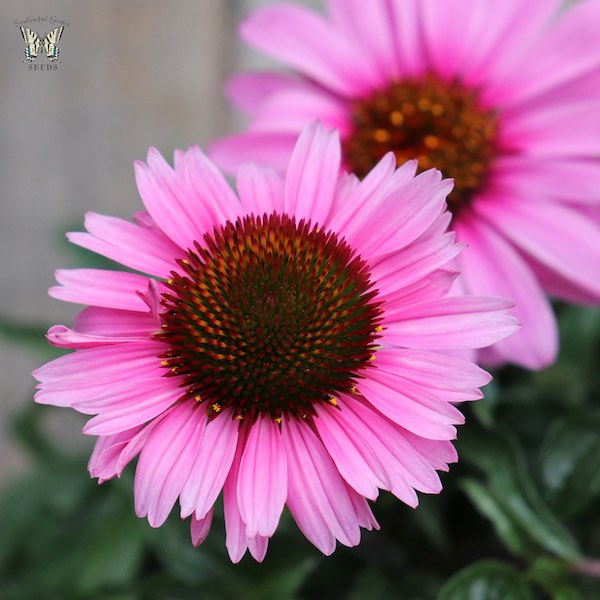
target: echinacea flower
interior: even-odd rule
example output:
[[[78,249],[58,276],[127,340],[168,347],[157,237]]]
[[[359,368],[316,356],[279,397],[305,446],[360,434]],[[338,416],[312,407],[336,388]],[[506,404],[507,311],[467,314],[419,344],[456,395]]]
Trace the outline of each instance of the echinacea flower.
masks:
[[[98,438],[88,469],[101,482],[117,476],[139,452],[134,488],[136,514],[158,528],[179,499],[182,519],[191,516],[192,541],[198,545],[209,532],[216,497],[223,491],[227,549],[235,562],[248,550],[261,561],[286,505],[304,535],[325,554],[333,552],[337,540],[350,547],[359,543],[360,529],[378,527],[366,499],[376,499],[379,489],[389,490],[413,508],[417,504],[416,490],[435,494],[442,488],[437,473],[457,458],[451,441],[464,417],[453,404],[479,397],[490,376],[474,364],[433,351],[486,346],[516,330],[515,318],[506,314],[508,301],[489,297],[447,297],[455,274],[443,268],[460,250],[448,228],[445,199],[453,184],[433,169],[416,176],[414,161],[396,170],[393,155],[387,155],[361,183],[353,176],[340,176],[340,141],[315,123],[299,136],[284,181],[273,171],[248,164],[240,168],[237,180],[239,199],[212,163],[196,148],[176,153],[174,170],[152,149],[147,164],[136,164],[137,183],[146,211],[136,214],[134,223],[96,214],[86,215],[86,233],[70,233],[70,241],[142,273],[93,269],[59,270],[52,297],[88,305],[78,316],[72,329],[57,324],[47,332],[51,344],[76,350],[41,367],[34,374],[40,383],[36,402],[73,408],[91,416],[83,431]]]
[[[535,370],[553,362],[557,352],[557,326],[545,292],[564,300],[594,305],[600,301],[600,68],[600,0],[582,0],[559,14],[561,0],[497,0],[327,0],[327,18],[296,5],[274,5],[253,13],[241,26],[241,35],[249,44],[294,68],[294,76],[267,72],[240,74],[228,86],[232,101],[252,115],[249,130],[215,143],[210,156],[226,170],[232,170],[243,156],[284,168],[300,128],[315,118],[341,133],[344,168],[363,177],[388,150],[395,153],[398,165],[411,158],[419,159],[419,171],[434,167],[456,182],[448,200],[458,241],[470,246],[457,260],[457,288],[476,294],[494,294],[514,299],[522,329],[481,355],[492,365],[510,361]]]

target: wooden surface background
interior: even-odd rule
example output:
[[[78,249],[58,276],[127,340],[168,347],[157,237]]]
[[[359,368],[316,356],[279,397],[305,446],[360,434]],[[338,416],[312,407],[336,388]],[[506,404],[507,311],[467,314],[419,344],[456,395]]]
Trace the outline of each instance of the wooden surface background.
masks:
[[[71,323],[79,307],[48,298],[46,289],[54,283],[54,269],[81,266],[79,257],[68,248],[63,232],[81,229],[84,213],[88,210],[127,218],[141,207],[133,179],[133,160],[143,158],[151,144],[170,157],[174,148],[204,143],[235,128],[236,119],[228,107],[222,92],[223,81],[236,70],[270,64],[237,43],[235,30],[240,19],[257,6],[270,3],[263,0],[54,0],[1,0],[0,5],[0,147],[0,319],[17,324]],[[34,381],[29,373],[46,359],[28,345],[0,336],[0,481],[5,481],[27,468],[28,458],[8,435],[11,418],[32,403]],[[57,70],[31,71],[23,62],[25,45],[15,22],[38,16],[53,16],[68,21],[59,45],[61,62]],[[79,434],[83,420],[71,410],[52,409],[45,418],[44,427],[68,447],[85,444],[91,447],[92,440]],[[30,28],[42,34],[52,29],[47,23],[33,23]],[[35,64],[50,64],[41,53]],[[319,6],[318,0],[305,0],[302,4]]]

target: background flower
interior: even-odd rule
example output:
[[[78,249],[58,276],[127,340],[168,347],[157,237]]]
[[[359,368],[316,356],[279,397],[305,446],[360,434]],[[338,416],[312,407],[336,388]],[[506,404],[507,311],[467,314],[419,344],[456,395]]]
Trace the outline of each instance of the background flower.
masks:
[[[136,513],[157,527],[163,524],[178,499],[182,517],[192,516],[192,541],[199,545],[209,532],[216,497],[223,491],[227,546],[231,559],[238,562],[246,550],[262,561],[285,504],[306,537],[326,555],[334,551],[336,540],[351,547],[359,542],[361,528],[378,527],[365,499],[376,499],[379,489],[389,490],[412,507],[417,505],[415,490],[436,494],[442,488],[437,473],[457,458],[451,442],[463,417],[453,404],[477,398],[490,376],[473,364],[430,351],[484,347],[515,331],[516,321],[505,314],[510,302],[489,297],[447,296],[455,274],[444,269],[460,249],[449,232],[445,200],[452,184],[433,169],[416,176],[414,161],[396,170],[394,157],[388,154],[361,183],[354,175],[341,175],[339,138],[316,124],[307,128],[297,141],[284,181],[273,171],[248,164],[237,174],[238,200],[214,165],[196,148],[176,153],[174,170],[152,149],[147,164],[136,164],[137,185],[147,210],[135,216],[136,224],[95,214],[86,215],[86,233],[69,233],[70,241],[154,277],[130,272],[84,269],[56,272],[59,285],[49,291],[55,298],[90,305],[78,315],[73,330],[58,324],[47,332],[51,344],[77,350],[36,370],[38,403],[68,407],[93,416],[83,430],[99,437],[88,468],[101,482],[118,475],[139,452],[134,487]]]
[[[600,19],[600,1],[583,0],[559,15],[559,0],[535,0],[525,12],[518,0],[496,3],[461,0],[449,3],[432,0],[375,0],[367,6],[358,0],[329,0],[327,18],[293,4],[268,6],[252,15],[240,26],[241,37],[253,46],[292,67],[296,74],[259,73],[240,75],[232,80],[228,89],[234,102],[252,115],[248,131],[213,144],[211,156],[230,171],[249,153],[257,161],[284,166],[298,130],[315,117],[341,132],[345,167],[363,176],[386,151],[393,150],[399,164],[414,156],[423,170],[435,165],[456,182],[448,201],[458,239],[470,246],[456,261],[463,276],[457,280],[457,289],[513,297],[523,329],[482,354],[489,363],[509,361],[537,370],[555,361],[557,350],[557,324],[544,292],[572,302],[596,304],[600,297],[598,205],[600,198],[600,41],[597,24]]]

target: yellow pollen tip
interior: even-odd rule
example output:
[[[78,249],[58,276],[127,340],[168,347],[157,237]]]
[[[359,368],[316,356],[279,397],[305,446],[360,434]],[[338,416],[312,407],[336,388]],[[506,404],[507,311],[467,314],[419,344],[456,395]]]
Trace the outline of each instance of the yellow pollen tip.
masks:
[[[173,283],[173,279],[168,279],[167,282],[170,285],[174,284]]]
[[[281,424],[282,422],[282,417],[278,417],[276,418],[275,419],[275,420],[277,424]]]
[[[201,400],[201,396],[199,395],[197,395],[193,398],[198,402],[202,401]]]
[[[383,331],[383,327],[380,325],[378,325],[375,329],[376,332],[379,332]]]
[[[244,417],[242,414],[239,414],[235,416],[235,419],[241,421],[245,418]]]
[[[220,412],[222,407],[221,406],[219,403],[216,403],[211,406],[211,407],[213,411],[217,413]]]
[[[375,359],[375,354],[371,354],[371,355],[368,360],[370,361],[374,361]]]
[[[332,406],[337,406],[338,402],[336,397],[332,396],[329,396],[328,401]]]
[[[188,260],[186,259],[185,259],[181,261],[183,262],[182,263],[186,265],[189,265],[190,264]]]
[[[165,360],[161,361],[160,365],[164,367],[165,367],[169,366],[169,362]]]
[[[350,393],[355,394],[357,393],[357,387],[354,383],[350,388]]]

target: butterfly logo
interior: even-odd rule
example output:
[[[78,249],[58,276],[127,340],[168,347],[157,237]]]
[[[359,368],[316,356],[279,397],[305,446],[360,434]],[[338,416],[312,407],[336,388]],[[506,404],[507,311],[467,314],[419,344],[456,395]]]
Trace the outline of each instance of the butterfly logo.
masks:
[[[27,45],[25,52],[25,60],[22,62],[32,62],[36,60],[40,47],[43,42],[44,50],[48,59],[52,62],[61,62],[58,57],[59,53],[58,43],[62,35],[64,28],[63,26],[56,28],[48,33],[41,39],[37,33],[26,27],[21,26],[20,29],[24,40]]]

